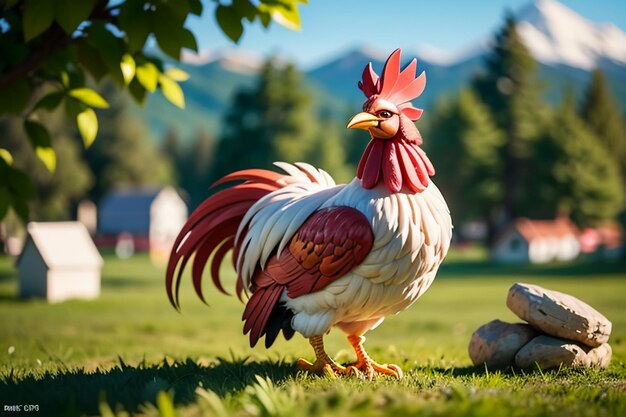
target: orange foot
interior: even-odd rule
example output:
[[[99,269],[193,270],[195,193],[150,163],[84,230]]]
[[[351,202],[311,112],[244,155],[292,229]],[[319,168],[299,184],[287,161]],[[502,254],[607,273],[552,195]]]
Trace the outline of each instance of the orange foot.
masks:
[[[316,360],[312,363],[304,359],[300,358],[297,363],[298,369],[321,375],[325,375],[335,377],[346,374],[346,368],[338,364],[329,357],[324,350],[323,343],[323,336],[312,336],[309,340],[316,354]]]
[[[324,375],[328,376],[333,377],[341,376],[346,374],[346,368],[336,363],[329,358],[326,360],[322,360],[318,358],[312,363],[304,359],[300,358],[297,363],[298,369],[319,375]]]
[[[357,360],[354,364],[348,365],[345,369],[347,374],[353,374],[361,378],[372,379],[377,375],[387,375],[392,376],[398,379],[403,379],[403,374],[401,369],[398,365],[392,364],[379,364],[371,359],[364,349],[363,344],[366,338],[362,336],[349,335],[348,338],[354,349],[357,356]]]

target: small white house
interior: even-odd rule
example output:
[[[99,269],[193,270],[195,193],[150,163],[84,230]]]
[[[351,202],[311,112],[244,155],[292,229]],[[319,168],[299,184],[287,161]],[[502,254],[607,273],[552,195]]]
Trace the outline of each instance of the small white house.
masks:
[[[114,191],[103,198],[99,208],[99,224],[96,242],[99,246],[120,248],[132,245],[132,250],[149,251],[152,260],[157,263],[162,263],[167,261],[172,246],[179,232],[186,222],[188,215],[188,206],[173,187],[165,187],[158,189],[125,189]]]
[[[567,217],[560,216],[553,220],[533,220],[526,218],[517,219],[498,237],[491,250],[491,256],[494,261],[505,263],[530,263],[537,264],[555,261],[569,261],[575,259],[580,253],[579,231],[575,224]]]
[[[17,264],[19,283],[19,292],[21,297],[44,297],[50,302],[59,302],[70,298],[91,299],[97,298],[100,293],[100,277],[103,261],[86,228],[81,222],[49,222],[45,223],[31,222],[27,227],[28,234],[22,252],[17,260]]]

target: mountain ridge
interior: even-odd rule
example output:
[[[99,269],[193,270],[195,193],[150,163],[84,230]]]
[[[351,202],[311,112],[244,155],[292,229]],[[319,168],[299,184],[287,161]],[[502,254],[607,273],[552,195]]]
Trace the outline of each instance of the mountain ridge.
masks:
[[[548,86],[544,92],[544,98],[553,103],[558,102],[564,90],[571,86],[579,97],[589,81],[590,71],[598,65],[607,75],[609,85],[622,107],[626,110],[626,34],[612,24],[592,22],[554,0],[538,0],[522,7],[512,14],[518,19],[518,29],[531,53],[539,63],[537,77]],[[229,105],[232,95],[240,89],[252,87],[262,60],[258,55],[242,50],[201,52],[198,56],[186,55],[182,68],[191,74],[191,79],[182,85],[187,101],[187,111],[167,110],[165,100],[160,96],[151,97],[143,114],[153,134],[160,140],[171,127],[187,139],[200,128],[217,135],[220,129],[220,118]],[[369,45],[361,45],[343,51],[305,72],[305,83],[316,97],[319,107],[332,107],[337,114],[343,109],[358,108],[364,98],[357,85],[364,67],[371,61],[375,70],[380,73],[389,52]],[[426,94],[415,101],[415,106],[429,110],[440,98],[455,94],[469,82],[482,68],[487,53],[486,42],[473,42],[473,46],[460,53],[442,60],[433,53],[422,56],[418,48],[403,49],[405,64],[415,56],[418,60],[418,71],[426,70],[428,80]],[[593,49],[588,44],[588,38],[602,38]]]

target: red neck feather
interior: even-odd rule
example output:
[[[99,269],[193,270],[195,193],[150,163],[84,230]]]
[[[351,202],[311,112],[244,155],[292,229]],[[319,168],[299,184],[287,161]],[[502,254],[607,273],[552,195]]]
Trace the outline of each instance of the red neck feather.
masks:
[[[429,177],[435,174],[433,166],[424,152],[419,146],[422,142],[421,136],[413,123],[409,120],[402,120],[401,127],[396,135],[390,139],[384,139],[372,138],[365,151],[359,163],[357,176],[361,181],[362,186],[367,189],[373,188],[382,180],[390,191],[394,193],[402,191],[415,193],[423,191],[429,185]]]

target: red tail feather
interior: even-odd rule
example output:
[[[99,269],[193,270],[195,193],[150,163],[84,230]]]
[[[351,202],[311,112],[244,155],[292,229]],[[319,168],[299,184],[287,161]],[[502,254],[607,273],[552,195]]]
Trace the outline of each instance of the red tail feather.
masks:
[[[202,291],[202,274],[212,254],[211,273],[213,282],[220,292],[226,293],[219,278],[219,267],[227,252],[234,247],[237,230],[247,211],[262,197],[282,187],[279,181],[284,175],[270,171],[257,169],[234,172],[218,180],[211,188],[229,182],[242,180],[246,182],[215,193],[205,200],[191,215],[179,234],[173,246],[166,272],[166,290],[171,304],[178,309],[180,305],[178,297],[180,283],[182,274],[191,257],[195,255],[192,270],[194,288],[199,298],[204,302]],[[244,287],[238,277],[236,290],[239,297]]]

